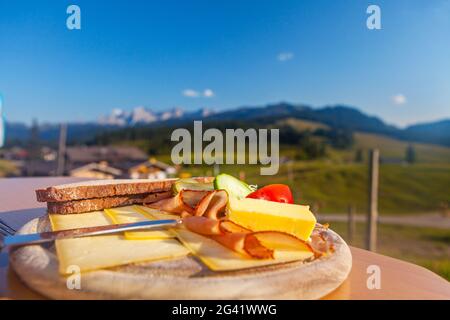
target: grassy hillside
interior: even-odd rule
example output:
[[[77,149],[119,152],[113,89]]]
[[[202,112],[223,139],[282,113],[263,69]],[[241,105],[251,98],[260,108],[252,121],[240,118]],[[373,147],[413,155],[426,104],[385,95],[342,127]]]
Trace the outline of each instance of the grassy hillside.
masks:
[[[10,161],[8,161],[0,159],[0,177],[4,177],[9,175],[15,173],[17,169],[16,168]]]
[[[349,150],[337,151],[329,148],[328,153],[330,159],[336,160],[353,161],[355,157],[355,152],[359,149],[363,151],[363,155],[365,159],[368,149],[379,148],[381,157],[390,160],[394,159],[403,160],[405,156],[406,149],[410,143],[385,136],[377,134],[373,134],[360,132],[354,132],[354,144]],[[412,143],[416,153],[416,159],[418,163],[450,163],[450,148],[448,147],[422,143]],[[288,125],[299,131],[309,130],[324,129],[329,128],[325,125],[320,123],[292,118],[277,121],[276,126]]]
[[[409,166],[391,165],[381,165],[380,172],[379,208],[381,214],[398,213],[409,213],[433,211],[438,211],[441,203],[449,201],[450,172],[450,165],[432,165],[418,164]],[[358,211],[365,212],[367,207],[368,180],[367,167],[363,165],[328,165],[324,164],[311,170],[303,169],[295,169],[294,186],[299,189],[300,201],[307,203],[319,202],[322,212],[345,212],[349,204],[355,205]]]
[[[374,148],[380,148],[380,155],[385,158],[391,158],[404,159],[406,150],[406,149],[409,144],[410,143],[379,135],[358,132],[354,134],[355,142],[353,149],[357,149],[368,150]],[[419,143],[412,143],[416,153],[417,162],[422,163],[450,163],[450,148],[436,145]]]

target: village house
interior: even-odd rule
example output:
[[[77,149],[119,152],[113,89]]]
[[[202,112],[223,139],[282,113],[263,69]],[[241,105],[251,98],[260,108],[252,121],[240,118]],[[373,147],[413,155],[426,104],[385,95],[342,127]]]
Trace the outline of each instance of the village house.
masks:
[[[149,160],[132,167],[128,171],[130,178],[135,179],[162,179],[174,176],[177,172],[177,168],[169,165],[160,161],[158,161],[154,158],[150,158]]]
[[[85,146],[81,147],[68,147],[66,153],[67,173],[71,176],[101,179],[125,178],[138,179],[143,179],[152,178],[159,179],[169,177],[175,175],[177,171],[176,168],[153,158],[148,159],[148,156],[141,150],[135,147],[127,146],[109,146],[105,147],[93,146]]]
[[[119,169],[109,166],[107,161],[102,161],[98,163],[93,162],[74,169],[70,170],[69,175],[73,177],[79,177],[97,179],[110,179],[119,178],[123,176],[123,171]]]

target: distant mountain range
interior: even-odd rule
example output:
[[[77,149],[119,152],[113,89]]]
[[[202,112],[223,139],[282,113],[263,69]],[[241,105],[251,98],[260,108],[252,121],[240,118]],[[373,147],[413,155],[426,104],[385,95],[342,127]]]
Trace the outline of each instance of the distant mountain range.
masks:
[[[238,121],[257,120],[273,122],[280,119],[289,118],[294,118],[312,121],[325,124],[331,127],[357,131],[381,134],[403,140],[430,143],[450,146],[450,119],[430,123],[416,124],[403,129],[388,124],[379,118],[367,115],[355,108],[341,105],[312,108],[308,106],[282,102],[261,107],[242,107],[221,112],[214,112],[208,109],[202,109],[192,112],[186,112],[181,109],[177,108],[161,112],[156,112],[144,107],[137,107],[128,112],[120,109],[115,109],[108,115],[100,117],[97,122],[81,123],[68,123],[68,140],[82,142],[88,140],[98,133],[107,130],[113,130],[129,126],[174,126],[184,122],[196,120],[213,121]],[[11,144],[28,139],[30,135],[30,127],[20,123],[6,123],[6,135],[7,143]],[[59,134],[59,125],[53,124],[39,125],[40,138],[47,141],[56,141]]]
[[[102,125],[123,126],[129,126],[155,123],[173,120],[188,119],[203,118],[211,115],[214,111],[204,108],[194,112],[186,112],[180,108],[175,108],[167,111],[155,112],[147,108],[139,106],[133,109],[132,111],[128,112],[121,109],[115,109],[108,115],[99,117],[98,124]]]

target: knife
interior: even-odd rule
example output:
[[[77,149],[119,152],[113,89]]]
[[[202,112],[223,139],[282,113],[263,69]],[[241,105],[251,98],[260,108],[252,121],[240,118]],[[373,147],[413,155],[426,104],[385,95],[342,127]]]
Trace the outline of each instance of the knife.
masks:
[[[89,236],[103,235],[135,230],[144,230],[165,227],[174,227],[182,223],[181,220],[170,219],[166,220],[158,220],[144,221],[133,223],[119,224],[91,227],[87,227],[72,229],[30,234],[17,235],[2,237],[0,234],[0,248],[11,246],[10,247],[45,243],[61,239],[77,238]]]

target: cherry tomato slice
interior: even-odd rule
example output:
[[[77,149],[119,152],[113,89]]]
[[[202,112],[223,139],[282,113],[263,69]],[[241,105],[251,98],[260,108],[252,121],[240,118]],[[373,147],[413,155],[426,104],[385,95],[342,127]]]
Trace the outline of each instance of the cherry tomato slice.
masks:
[[[247,195],[247,198],[259,199],[276,202],[287,203],[294,203],[292,193],[288,185],[281,184],[272,184],[261,188]]]

